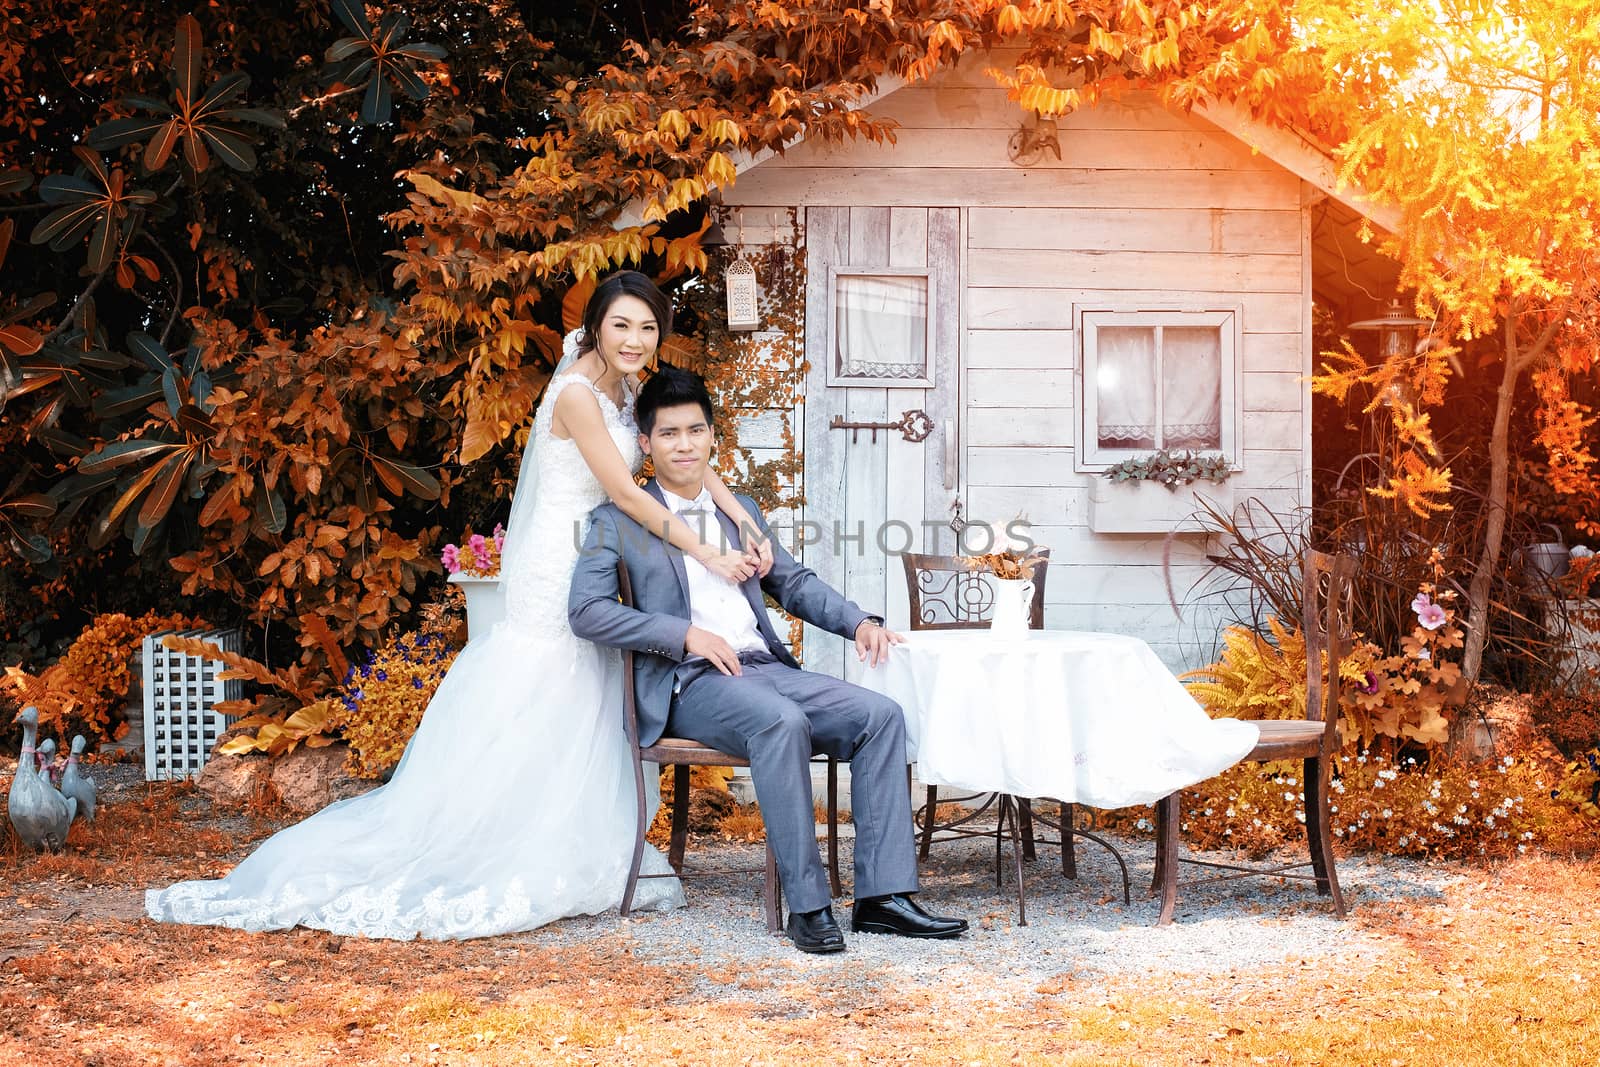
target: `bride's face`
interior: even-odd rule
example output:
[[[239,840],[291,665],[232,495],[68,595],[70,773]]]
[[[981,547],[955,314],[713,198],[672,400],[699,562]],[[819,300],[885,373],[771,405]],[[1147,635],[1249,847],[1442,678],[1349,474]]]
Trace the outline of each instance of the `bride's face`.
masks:
[[[616,298],[607,309],[601,321],[595,347],[609,370],[617,374],[636,374],[649,364],[655,355],[660,339],[660,330],[653,311],[647,303],[636,297],[624,294]]]

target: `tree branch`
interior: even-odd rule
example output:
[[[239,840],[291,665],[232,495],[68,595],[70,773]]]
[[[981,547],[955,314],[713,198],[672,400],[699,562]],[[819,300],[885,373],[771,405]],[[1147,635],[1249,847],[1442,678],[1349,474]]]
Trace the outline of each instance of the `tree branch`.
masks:
[[[179,315],[181,307],[182,280],[180,271],[174,257],[145,230],[139,235],[158,252],[169,268],[173,281],[172,299],[174,304],[159,339],[160,343],[164,347]]]

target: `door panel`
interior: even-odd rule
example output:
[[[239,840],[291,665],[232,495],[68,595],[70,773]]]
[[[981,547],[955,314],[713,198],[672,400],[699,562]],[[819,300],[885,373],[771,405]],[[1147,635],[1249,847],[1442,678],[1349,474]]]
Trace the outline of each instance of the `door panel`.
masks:
[[[906,551],[949,552],[955,541],[946,525],[959,483],[957,435],[960,431],[960,210],[953,208],[814,207],[806,210],[807,287],[807,369],[805,404],[805,563],[869,612],[885,612],[892,628],[907,627],[907,599],[899,553]],[[929,362],[933,387],[829,386],[830,318],[835,312],[830,271],[845,268],[929,269]],[[860,665],[843,640],[807,625],[803,642],[807,667],[850,679],[859,676]],[[835,417],[854,423],[896,421],[907,411],[925,411],[933,429],[920,443],[907,440],[898,430],[857,430],[829,428]]]

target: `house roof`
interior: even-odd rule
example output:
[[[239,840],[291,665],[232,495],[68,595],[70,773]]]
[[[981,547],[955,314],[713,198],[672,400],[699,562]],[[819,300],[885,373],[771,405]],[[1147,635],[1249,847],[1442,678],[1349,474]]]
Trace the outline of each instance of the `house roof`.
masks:
[[[1255,118],[1234,102],[1222,101],[1196,106],[1191,114],[1206,121],[1310,184],[1359,218],[1365,219],[1377,227],[1395,234],[1399,230],[1400,212],[1394,206],[1374,203],[1361,190],[1339,181],[1337,165],[1326,147],[1300,131],[1271,125]],[[853,102],[852,109],[866,108],[908,84],[906,80],[893,74],[878,78],[875,89]],[[740,150],[731,155],[737,174],[742,174],[778,156],[771,148],[753,152]],[[637,199],[626,206],[616,223],[618,227],[640,225],[644,219]],[[786,147],[793,147],[806,141],[804,132]]]

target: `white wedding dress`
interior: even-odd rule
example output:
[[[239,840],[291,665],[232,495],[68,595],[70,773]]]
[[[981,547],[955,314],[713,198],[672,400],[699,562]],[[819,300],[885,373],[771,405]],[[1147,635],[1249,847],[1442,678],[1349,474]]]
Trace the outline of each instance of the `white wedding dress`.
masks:
[[[341,801],[271,837],[224,879],[186,882],[146,893],[147,914],[162,922],[222,925],[255,931],[302,926],[379,938],[463,939],[531,929],[564,917],[605,911],[621,901],[634,840],[636,805],[631,755],[622,727],[620,655],[573,636],[567,621],[568,588],[589,511],[606,497],[575,444],[549,432],[555,399],[564,388],[593,388],[618,451],[633,466],[641,460],[630,397],[621,411],[582,374],[557,372],[536,417],[522,474],[506,551],[507,618],[489,633],[470,640],[448,671],[388,784],[357,798]],[[660,909],[682,904],[681,886],[674,877],[640,881],[635,906]],[[664,874],[669,868],[658,851],[647,848],[645,871]]]

